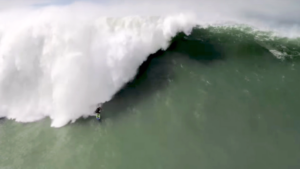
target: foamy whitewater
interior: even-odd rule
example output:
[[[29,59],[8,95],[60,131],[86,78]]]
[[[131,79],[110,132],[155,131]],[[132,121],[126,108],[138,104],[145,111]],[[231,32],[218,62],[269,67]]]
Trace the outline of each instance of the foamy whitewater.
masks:
[[[31,122],[39,120],[48,116],[52,119],[51,127],[61,127],[82,117],[87,117],[93,114],[97,104],[109,101],[122,86],[134,78],[138,68],[147,58],[151,54],[161,49],[166,49],[172,37],[182,30],[187,35],[196,24],[203,26],[214,23],[234,22],[241,21],[250,25],[254,25],[267,30],[278,31],[284,35],[292,37],[300,33],[298,25],[281,27],[277,26],[277,22],[273,22],[273,27],[267,25],[265,20],[243,19],[239,11],[250,11],[261,12],[261,16],[288,18],[290,16],[275,14],[271,11],[266,11],[262,8],[258,8],[254,5],[243,5],[233,0],[229,4],[219,0],[208,1],[202,1],[201,6],[197,1],[188,0],[184,2],[165,1],[160,4],[142,2],[138,8],[134,1],[130,4],[124,3],[123,7],[113,6],[103,6],[81,3],[71,5],[28,8],[17,8],[5,11],[0,11],[0,116],[20,122]],[[186,14],[191,8],[197,15]],[[275,4],[271,1],[264,1],[265,4]],[[281,8],[282,4],[276,5],[272,8]],[[280,10],[282,14],[289,9]],[[273,21],[266,17],[269,22]]]
[[[109,101],[118,90],[126,83],[133,79],[139,67],[149,54],[154,53],[160,49],[166,49],[172,37],[182,30],[188,35],[195,24],[193,16],[181,14],[162,17],[141,17],[137,16],[119,17],[107,17],[81,14],[82,17],[74,17],[72,10],[61,10],[57,8],[51,8],[43,10],[25,11],[21,13],[10,12],[3,14],[0,18],[0,110],[0,116],[20,122],[32,122],[48,116],[52,119],[51,127],[61,127],[81,117],[86,117],[93,114],[97,104]],[[81,16],[77,12],[76,16]]]

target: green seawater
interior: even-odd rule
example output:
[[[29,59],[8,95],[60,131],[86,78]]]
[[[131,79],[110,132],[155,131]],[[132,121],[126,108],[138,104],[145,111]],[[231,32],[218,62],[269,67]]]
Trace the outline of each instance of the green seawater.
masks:
[[[32,123],[19,123],[9,120],[0,120],[0,169],[7,169],[107,169],[284,169],[295,169],[300,168],[300,106],[299,102],[300,94],[300,65],[299,61],[300,45],[300,40],[276,37],[267,32],[259,32],[243,27],[235,28],[211,27],[209,28],[195,28],[190,37],[179,34],[174,38],[171,45],[167,51],[159,51],[151,56],[140,68],[137,77],[122,89],[112,100],[104,104],[101,124],[95,118],[81,119],[60,129],[50,128],[50,120],[46,119]]]

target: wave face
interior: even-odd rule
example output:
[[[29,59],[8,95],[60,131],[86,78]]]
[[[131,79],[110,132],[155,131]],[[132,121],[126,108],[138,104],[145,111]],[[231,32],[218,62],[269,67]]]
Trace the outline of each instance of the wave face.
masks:
[[[61,127],[81,117],[92,115],[97,104],[109,101],[118,90],[126,83],[133,79],[139,66],[146,60],[149,55],[161,49],[165,49],[169,46],[169,42],[177,33],[183,31],[188,35],[195,24],[193,16],[183,14],[160,17],[141,17],[137,16],[127,17],[102,17],[75,12],[66,8],[51,8],[47,9],[23,11],[20,18],[20,13],[10,12],[0,16],[0,116],[20,122],[32,122],[48,116],[52,119],[51,127]],[[8,16],[11,24],[5,25],[7,18]],[[83,17],[74,17],[74,13],[78,16]]]
[[[204,33],[215,37],[217,43],[224,43],[251,40],[269,51],[278,58],[293,58],[299,55],[299,39],[293,40],[278,37],[266,32],[260,32],[260,30],[273,32],[278,35],[293,38],[300,35],[299,21],[298,17],[290,17],[285,11],[290,11],[297,16],[299,10],[287,6],[297,6],[298,2],[291,0],[287,3],[281,4],[266,0],[257,4],[273,7],[271,11],[259,8],[255,1],[244,4],[236,0],[230,0],[230,3],[217,0],[200,2],[191,0],[183,1],[172,1],[164,0],[154,4],[145,0],[138,3],[128,0],[121,2],[115,0],[105,6],[86,3],[76,3],[71,5],[55,6],[43,6],[15,8],[0,12],[0,116],[20,122],[32,122],[47,117],[52,119],[51,127],[61,127],[82,117],[87,117],[93,114],[97,104],[109,101],[123,86],[134,78],[140,65],[147,59],[149,55],[169,47],[171,39],[182,32],[188,35],[197,24],[202,28],[189,37],[198,43]],[[238,24],[245,24],[259,29],[242,28]],[[206,48],[193,47],[200,49],[206,52]],[[179,10],[185,14],[178,14]],[[186,14],[190,12],[196,15]]]

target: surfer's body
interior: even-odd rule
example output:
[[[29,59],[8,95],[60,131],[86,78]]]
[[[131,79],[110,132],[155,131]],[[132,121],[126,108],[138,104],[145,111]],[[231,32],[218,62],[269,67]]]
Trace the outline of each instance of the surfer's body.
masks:
[[[99,122],[101,119],[101,113],[102,109],[103,108],[99,107],[95,110],[96,116],[96,118]]]

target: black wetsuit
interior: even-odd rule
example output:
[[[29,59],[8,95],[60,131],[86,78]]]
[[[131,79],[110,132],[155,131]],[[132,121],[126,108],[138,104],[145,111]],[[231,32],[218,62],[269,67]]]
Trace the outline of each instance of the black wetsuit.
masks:
[[[100,114],[102,110],[101,106],[100,108],[99,106],[95,111],[95,113],[99,113]]]

